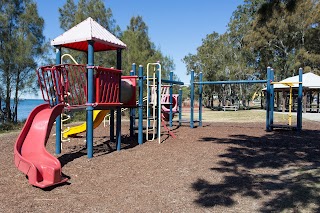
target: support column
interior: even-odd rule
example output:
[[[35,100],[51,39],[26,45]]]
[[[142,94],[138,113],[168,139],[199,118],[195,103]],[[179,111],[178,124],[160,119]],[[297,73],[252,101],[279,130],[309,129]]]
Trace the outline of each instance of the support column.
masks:
[[[282,89],[282,113],[285,113],[286,109],[286,98],[287,94],[284,89],[283,91]]]
[[[172,128],[173,112],[173,104],[172,106],[173,102],[173,85],[171,82],[170,85],[169,91],[170,95],[169,99],[170,105],[169,121],[169,125],[171,129]],[[169,76],[170,81],[173,81],[173,71],[170,71],[170,76]]]
[[[121,106],[117,107],[116,130],[116,135],[117,151],[120,151],[121,147]],[[122,51],[123,50],[119,49],[117,51],[117,69],[120,70],[122,69],[122,63],[121,59]],[[119,99],[121,102],[121,77],[120,75],[119,84]]]
[[[139,118],[138,123],[138,142],[139,144],[143,144],[143,66],[141,65],[139,65],[138,76],[139,92],[139,96],[138,113]],[[148,126],[148,123],[147,124]]]
[[[303,90],[302,79],[303,81],[302,77],[303,71],[301,67],[299,70],[299,81],[298,96],[298,100],[297,117],[297,130],[301,130],[302,128],[302,92]]]
[[[61,115],[59,115],[56,119],[56,145],[55,143],[56,147],[55,152],[56,154],[60,154],[61,152]],[[61,48],[60,46],[56,46],[56,65],[61,64]]]
[[[320,91],[316,90],[317,94],[317,113],[319,113],[319,92]]]
[[[199,86],[199,126],[202,126],[202,100],[203,86],[201,83]],[[203,80],[203,76],[202,72],[200,72],[199,77],[199,81],[202,82]]]
[[[115,110],[113,109],[111,109],[110,112],[110,141],[113,142],[114,140],[114,128],[115,124],[114,119]]]
[[[193,112],[194,108],[194,72],[195,71],[191,70],[191,75],[190,88],[191,86],[190,91],[190,127],[193,128],[194,128],[194,110]]]
[[[130,137],[133,137],[135,132],[135,108],[130,108]],[[130,72],[130,76],[134,76],[135,74],[136,69],[136,65],[134,64],[132,64],[132,70]]]
[[[303,112],[306,113],[307,111],[307,94],[306,90],[303,90]]]
[[[87,115],[86,128],[86,136],[87,150],[87,154],[88,158],[92,158],[93,156],[93,111],[94,109],[92,105],[94,102],[94,68],[93,70],[94,62],[94,41],[88,41],[88,58],[87,79],[87,94],[88,98],[87,103],[88,105],[86,111]]]
[[[276,105],[277,107],[277,111],[280,111],[280,99],[279,92],[280,94],[279,90],[277,91],[276,92],[276,97],[277,101],[276,99],[277,103]]]
[[[182,90],[180,87],[179,92],[179,99],[178,97],[179,103],[178,101],[179,105],[179,126],[181,126],[182,114]]]
[[[266,97],[266,131],[271,131],[270,122],[270,95],[271,79],[271,69],[269,66],[267,69],[267,80]]]
[[[309,112],[312,112],[312,103],[313,101],[312,92],[313,91],[309,90],[309,109],[310,107]]]
[[[272,83],[270,86],[270,120],[269,125],[270,123],[271,130],[273,130],[273,127],[272,126],[274,122],[274,86]],[[272,69],[271,68],[270,77],[271,82],[275,81],[274,80],[274,70]]]

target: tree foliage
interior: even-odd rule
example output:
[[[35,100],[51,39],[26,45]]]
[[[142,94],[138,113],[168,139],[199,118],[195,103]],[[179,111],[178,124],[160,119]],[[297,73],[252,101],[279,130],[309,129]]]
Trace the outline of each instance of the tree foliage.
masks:
[[[143,20],[142,16],[131,17],[130,24],[124,32],[121,38],[123,42],[127,44],[127,48],[124,52],[123,57],[123,67],[125,71],[131,70],[131,66],[133,62],[139,65],[143,65],[145,68],[149,62],[153,63],[158,61],[161,62],[162,68],[162,77],[167,78],[169,77],[169,72],[174,70],[174,65],[173,60],[169,57],[162,54],[161,50],[156,48],[156,47],[149,37],[148,32],[148,26]]]
[[[149,37],[148,28],[147,24],[143,20],[142,16],[132,17],[126,30],[122,32],[119,26],[117,25],[110,8],[106,8],[102,0],[80,0],[77,4],[72,0],[68,0],[63,7],[59,9],[60,15],[59,19],[61,28],[67,30],[89,17],[91,17],[102,26],[119,38],[127,45],[127,49],[124,50],[122,54],[122,67],[125,75],[128,75],[131,69],[132,63],[140,64],[145,66],[149,62],[155,62],[160,61],[163,66],[163,76],[168,76],[169,71],[174,70],[174,64],[172,59],[166,56],[165,57],[159,48],[158,50]],[[115,50],[107,53],[103,52],[95,53],[95,63],[99,65],[108,67],[112,66],[115,67],[116,63],[116,57]],[[72,55],[76,56],[77,60],[82,63],[85,63],[85,55],[72,51]]]
[[[5,120],[9,122],[13,121],[17,122],[17,108],[19,97],[23,92],[35,89],[36,85],[36,80],[34,71],[37,66],[37,58],[43,54],[44,37],[43,35],[44,21],[38,14],[36,3],[30,0],[16,0],[12,1],[6,0],[2,0],[0,6],[0,76],[2,84],[0,86],[1,94],[1,98],[4,97],[5,105],[1,112],[5,115]],[[14,102],[13,107],[10,101],[13,97]]]
[[[247,33],[246,37],[247,47],[257,54],[259,60],[263,60],[275,69],[277,78],[281,79],[290,76],[300,67],[304,68],[308,71],[315,70],[319,70],[319,49],[317,48],[319,39],[320,6],[318,2],[310,0],[297,0],[284,2],[280,1],[274,1],[270,3],[266,3],[262,5],[257,13],[251,30]]]
[[[202,45],[198,48],[196,54],[188,54],[184,59],[188,72],[194,69],[196,73],[203,72],[204,76],[204,80],[213,81],[219,80],[252,79],[265,79],[266,71],[266,66],[272,66],[275,70],[275,77],[279,80],[294,75],[300,66],[306,71],[320,72],[320,53],[319,49],[320,29],[320,4],[318,0],[245,0],[243,4],[238,6],[236,10],[233,14],[228,25],[228,29],[226,33],[220,35],[215,32],[206,36],[202,41]],[[225,92],[227,90],[232,90],[221,85],[213,88],[208,86],[208,93],[211,94],[215,91]],[[244,93],[243,88],[238,88],[238,93]],[[258,88],[249,88],[252,93]]]

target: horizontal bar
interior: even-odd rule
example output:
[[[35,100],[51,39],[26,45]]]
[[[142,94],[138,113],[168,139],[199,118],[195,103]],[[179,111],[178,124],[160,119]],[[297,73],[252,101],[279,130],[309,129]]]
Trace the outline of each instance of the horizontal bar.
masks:
[[[269,81],[265,80],[236,80],[234,81],[214,81],[198,82],[194,82],[194,84],[204,85],[209,84],[214,84],[212,85],[219,84],[249,84],[262,83],[266,83]]]
[[[271,82],[271,84],[302,84],[302,82]]]
[[[184,82],[176,81],[172,80],[162,79],[161,82],[164,83],[170,83],[180,85],[184,85]]]

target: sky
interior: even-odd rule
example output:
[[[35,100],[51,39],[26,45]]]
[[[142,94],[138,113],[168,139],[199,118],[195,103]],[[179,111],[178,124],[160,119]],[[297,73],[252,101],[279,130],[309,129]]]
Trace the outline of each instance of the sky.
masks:
[[[149,28],[149,35],[153,43],[161,50],[163,54],[172,58],[176,66],[174,73],[184,82],[189,82],[189,78],[186,74],[187,70],[182,60],[188,53],[195,54],[198,47],[202,44],[202,40],[209,34],[215,32],[222,34],[227,31],[227,26],[233,13],[236,9],[238,5],[243,4],[243,0],[163,0],[159,1],[151,0],[104,0],[106,8],[111,8],[113,13],[113,17],[122,30],[126,30],[130,22],[131,17],[140,15]],[[64,32],[60,29],[59,18],[59,14],[58,9],[64,5],[66,1],[62,0],[36,0],[38,7],[39,15],[44,18],[45,24],[44,34],[47,39],[53,39],[62,34]]]

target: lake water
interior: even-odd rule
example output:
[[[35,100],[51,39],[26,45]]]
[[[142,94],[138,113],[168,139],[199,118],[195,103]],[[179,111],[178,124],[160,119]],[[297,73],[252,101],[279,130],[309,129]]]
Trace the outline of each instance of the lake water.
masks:
[[[33,109],[37,106],[44,103],[43,99],[27,99],[23,100],[20,100],[18,106],[18,120],[22,121],[23,120],[27,119],[28,116]]]

